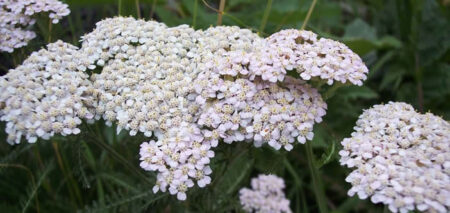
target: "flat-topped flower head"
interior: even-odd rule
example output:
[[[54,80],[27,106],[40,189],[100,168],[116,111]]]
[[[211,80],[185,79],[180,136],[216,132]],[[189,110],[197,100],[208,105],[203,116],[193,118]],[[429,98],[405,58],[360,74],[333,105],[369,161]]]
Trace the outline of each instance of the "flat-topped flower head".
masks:
[[[202,111],[199,119],[198,124],[210,129],[214,129],[223,140],[227,143],[243,141],[252,142],[257,147],[267,144],[278,150],[282,147],[290,152],[296,139],[299,143],[304,143],[308,140],[312,140],[313,136],[313,125],[322,121],[327,106],[316,89],[312,88],[303,81],[287,77],[284,83],[280,85],[262,81],[254,83],[246,79],[238,79],[234,81],[226,81],[217,94],[217,100],[207,104]]]
[[[35,22],[34,15],[40,13],[47,13],[53,24],[57,24],[62,17],[67,16],[70,12],[68,5],[56,0],[0,0],[0,51],[12,52],[16,49],[27,45],[27,43],[37,35],[34,32],[26,29],[32,26]]]
[[[182,122],[191,122],[196,113],[198,107],[189,95],[193,88],[192,82],[198,72],[193,62],[186,56],[188,52],[195,52],[196,47],[195,42],[197,38],[196,31],[185,25],[172,28],[167,28],[163,25],[156,22],[147,22],[130,18],[116,18],[105,20],[97,24],[97,28],[91,33],[84,36],[84,42],[81,50],[92,57],[90,63],[87,67],[91,69],[97,67],[101,72],[92,76],[94,87],[100,96],[97,112],[98,117],[103,117],[109,125],[116,120],[118,129],[124,129],[129,130],[132,136],[142,131],[146,136],[151,136],[152,132],[156,130],[166,131],[173,126],[177,126]]]
[[[195,30],[186,25],[168,27],[161,23],[122,17],[114,17],[98,22],[95,29],[82,37],[81,49],[59,42],[49,45],[49,50],[39,51],[15,70],[0,79],[6,93],[0,94],[0,115],[2,120],[7,121],[8,142],[18,142],[23,135],[32,143],[39,137],[47,139],[58,132],[64,135],[79,133],[77,126],[84,119],[103,119],[107,125],[117,124],[117,133],[124,129],[132,136],[141,133],[150,140],[141,144],[140,157],[142,169],[157,172],[157,181],[152,191],[168,191],[180,200],[187,199],[186,191],[195,185],[205,188],[211,181],[210,159],[214,157],[213,148],[218,146],[219,141],[230,143],[243,141],[252,143],[257,147],[267,144],[276,149],[291,150],[296,142],[303,143],[313,138],[313,125],[321,122],[327,107],[320,94],[305,81],[286,76],[286,71],[298,68],[297,45],[278,48],[275,44],[288,44],[298,34],[288,35],[278,41],[262,38],[249,30],[236,27],[211,27],[206,30]],[[309,40],[318,41],[313,33],[303,31],[301,35],[309,45]]]
[[[359,56],[350,50],[346,45],[334,40],[323,38],[318,39],[316,34],[309,31],[302,31],[291,29],[289,30],[283,30],[274,34],[267,38],[273,50],[277,52],[282,63],[287,70],[295,69],[299,73],[301,78],[305,80],[310,80],[314,76],[327,81],[330,86],[335,81],[343,83],[349,82],[356,85],[361,85],[366,78],[368,70]]]
[[[76,70],[76,65],[83,57],[78,51],[76,47],[60,41],[47,45],[47,48],[34,53],[15,69],[11,70],[4,76],[0,77],[0,102],[5,105],[0,111],[0,120],[6,121],[6,131],[8,134],[7,142],[12,143],[19,143],[23,136],[30,143],[36,142],[37,138],[48,139],[55,134],[69,135],[72,134],[77,134],[81,131],[78,127],[82,119],[93,119],[92,105],[95,97],[92,93],[91,83],[88,79],[88,74]]]
[[[430,113],[422,114],[415,111],[411,105],[399,102],[391,102],[384,105],[376,105],[365,111],[360,117],[351,138],[347,138],[342,141],[343,148],[340,152],[341,158],[340,163],[350,168],[355,168],[345,180],[351,183],[352,187],[349,191],[350,197],[357,193],[361,200],[371,196],[371,202],[387,204],[392,212],[407,212],[416,209],[420,211],[443,212],[449,212],[450,206],[450,123]]]
[[[239,193],[240,195],[240,201],[244,211],[252,213],[288,213],[292,212],[289,206],[290,205],[290,201],[286,199],[283,189],[285,188],[284,180],[275,175],[264,175],[262,174],[257,177],[251,180],[251,189],[246,188],[242,188]]]
[[[171,194],[177,194],[178,200],[185,200],[187,188],[194,187],[194,180],[199,187],[204,187],[212,181],[209,176],[212,172],[209,166],[210,160],[215,155],[211,148],[211,144],[205,141],[202,132],[196,125],[192,125],[187,123],[184,123],[178,127],[171,128],[169,131],[156,133],[158,141],[145,142],[141,144],[140,155],[141,164],[139,165],[144,169],[150,171],[157,171],[157,183],[153,188],[154,193],[158,192],[159,190],[165,192],[168,188]]]
[[[314,77],[324,80],[331,85],[335,81],[343,83],[349,82],[356,85],[361,85],[366,78],[368,70],[359,56],[352,52],[346,45],[334,40],[322,38],[317,38],[317,35],[309,31],[301,31],[293,29],[279,31],[265,39],[259,38],[255,38],[250,41],[250,48],[235,50],[231,50],[223,54],[222,61],[216,59],[221,70],[225,70],[220,74],[225,74],[234,76],[238,74],[246,76],[252,80],[259,76],[263,81],[274,82],[283,82],[288,71],[295,70],[298,72],[303,80],[309,80]]]

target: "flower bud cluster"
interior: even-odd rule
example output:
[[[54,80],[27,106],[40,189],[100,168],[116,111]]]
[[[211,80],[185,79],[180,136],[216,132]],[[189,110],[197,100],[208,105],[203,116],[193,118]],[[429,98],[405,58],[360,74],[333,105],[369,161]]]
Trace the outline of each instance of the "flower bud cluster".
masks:
[[[341,157],[340,163],[350,168],[355,168],[345,180],[351,183],[352,187],[349,191],[350,196],[357,194],[362,200],[370,196],[373,203],[382,203],[388,206],[391,211],[407,212],[416,209],[420,211],[445,212],[450,211],[450,124],[441,118],[430,113],[422,114],[415,111],[411,105],[399,102],[391,102],[384,105],[376,105],[364,112],[360,117],[351,138],[347,138],[342,141],[343,149],[339,153]]]
[[[246,212],[253,213],[288,213],[292,212],[289,206],[290,205],[290,201],[286,199],[283,189],[285,188],[284,180],[275,175],[261,175],[256,178],[251,179],[251,189],[246,188],[242,188],[239,193],[240,195],[240,201],[243,208]]]
[[[34,53],[19,66],[0,78],[0,105],[3,105],[0,112],[0,120],[6,121],[6,131],[8,134],[7,142],[12,143],[19,143],[22,137],[26,138],[28,142],[35,143],[38,137],[48,139],[55,134],[60,134],[64,135],[77,134],[81,131],[77,126],[81,123],[81,119],[93,119],[94,114],[90,108],[94,103],[94,98],[92,92],[91,83],[88,79],[88,75],[83,72],[76,71],[78,60],[81,57],[77,47],[60,41],[47,45],[47,48]]]
[[[13,52],[14,49],[26,46],[28,42],[36,36],[35,32],[24,29],[34,25],[35,21],[32,16],[39,13],[48,13],[50,18],[54,24],[58,23],[61,18],[68,15],[70,12],[68,5],[56,0],[0,0],[0,51]]]

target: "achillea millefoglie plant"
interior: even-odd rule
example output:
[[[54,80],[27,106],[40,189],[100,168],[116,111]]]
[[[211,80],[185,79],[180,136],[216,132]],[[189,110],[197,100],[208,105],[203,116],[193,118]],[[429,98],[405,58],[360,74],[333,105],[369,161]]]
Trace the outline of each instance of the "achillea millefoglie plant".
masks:
[[[341,157],[341,164],[354,169],[345,180],[353,185],[348,194],[352,197],[355,193],[362,199],[370,198],[373,203],[382,203],[388,206],[392,212],[406,212],[414,210],[436,212],[448,212],[450,205],[450,124],[441,118],[429,113],[423,114],[417,113],[411,105],[400,102],[391,102],[384,105],[376,105],[366,111],[359,117],[351,137],[342,140],[343,149],[339,153]]]
[[[212,171],[209,165],[218,143],[248,142],[257,147],[267,144],[275,149],[291,150],[296,142],[301,143],[312,140],[314,124],[321,122],[326,112],[327,106],[318,90],[310,84],[312,80],[328,84],[341,83],[361,85],[368,71],[361,59],[342,43],[322,38],[309,31],[283,30],[264,39],[249,30],[236,27],[211,27],[205,30],[195,30],[186,25],[170,27],[158,22],[118,17],[100,21],[92,32],[83,36],[81,49],[59,41],[31,55],[24,63],[1,78],[0,110],[1,120],[7,122],[8,142],[18,144],[23,137],[29,142],[35,142],[38,138],[47,139],[56,134],[68,135],[79,133],[82,120],[92,121],[102,119],[109,125],[117,125],[117,132],[128,131],[131,136],[141,134],[149,139],[141,144],[140,157],[142,169],[157,172],[157,179],[152,191],[168,191],[180,200],[185,200],[187,190],[197,184],[200,188],[210,184]],[[374,158],[374,153],[351,154],[349,149],[353,146],[345,139],[343,155],[353,156],[343,164],[357,166],[360,170],[365,168],[367,158]],[[435,161],[416,161],[417,169],[432,168],[439,162],[446,168],[445,160],[449,149],[441,147]],[[446,209],[446,191],[435,200],[427,201],[417,209],[432,208],[438,210]],[[370,194],[364,187],[359,185],[353,172],[348,178],[355,181],[353,191],[365,198]],[[443,183],[448,183],[448,173],[439,173]],[[410,209],[411,197],[401,201]],[[382,202],[383,197],[373,196],[376,201]],[[428,129],[429,134],[436,134],[434,129]],[[385,183],[381,181],[372,186],[381,186]],[[403,152],[417,156],[415,151]],[[418,145],[427,150],[427,144]],[[374,121],[383,117],[372,116]],[[416,120],[428,120],[430,116]],[[412,132],[422,130],[417,127]],[[372,137],[375,132],[364,137]]]
[[[273,212],[282,213],[290,213],[292,212],[289,206],[290,202],[285,196],[284,190],[285,184],[283,179],[275,175],[268,175],[260,174],[259,176],[252,179],[251,182],[251,189],[247,188],[243,188],[239,191],[240,197],[240,202],[246,212],[265,213]]]
[[[56,0],[0,0],[0,51],[8,52],[12,52],[16,49],[27,45],[30,40],[36,37],[36,33],[28,29],[36,23],[34,16],[40,13],[47,13],[49,18],[53,24],[57,24],[62,17],[67,16],[70,12],[68,5]]]
[[[0,101],[3,105],[0,111],[0,120],[5,121],[6,123],[7,142],[11,144],[19,143],[23,137],[30,143],[36,142],[38,138],[48,139],[56,134],[67,135],[80,133],[78,126],[82,123],[82,119],[94,119],[94,113],[92,105],[95,103],[95,98],[92,93],[92,84],[89,80],[89,74],[75,70],[79,63],[85,59],[78,51],[78,47],[59,41],[48,45],[46,49],[35,52],[23,62],[23,64],[14,69],[10,70],[7,75],[1,77],[0,82],[1,86]]]

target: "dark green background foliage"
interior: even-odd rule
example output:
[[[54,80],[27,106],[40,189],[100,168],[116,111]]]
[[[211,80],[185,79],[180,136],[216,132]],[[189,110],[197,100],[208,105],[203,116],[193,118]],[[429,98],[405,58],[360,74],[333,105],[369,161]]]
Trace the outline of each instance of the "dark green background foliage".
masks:
[[[9,145],[5,142],[0,143],[0,212],[203,212],[241,212],[238,197],[238,189],[249,185],[250,178],[260,173],[273,173],[283,177],[287,185],[285,191],[294,212],[380,212],[385,207],[345,195],[350,186],[344,180],[349,171],[339,165],[338,159],[339,142],[345,137],[349,137],[356,120],[363,110],[373,105],[390,101],[403,101],[409,103],[422,112],[430,111],[449,120],[450,113],[450,0],[383,0],[349,1],[319,0],[306,29],[314,31],[321,36],[335,39],[343,42],[362,57],[370,70],[368,79],[362,87],[344,85],[326,94],[328,110],[323,123],[314,126],[315,138],[309,145],[298,145],[290,152],[274,150],[268,147],[257,149],[245,143],[221,144],[216,150],[216,156],[212,163],[213,172],[212,183],[203,189],[195,188],[188,192],[188,201],[178,202],[175,197],[160,193],[155,195],[150,191],[156,175],[139,169],[138,152],[139,144],[146,140],[143,136],[131,137],[124,133],[116,136],[114,127],[106,127],[101,121],[91,125],[83,124],[81,135],[65,137],[56,136],[49,141],[40,141],[36,144]],[[21,63],[30,53],[43,47],[49,39],[53,41],[59,39],[79,46],[80,36],[91,31],[98,20],[118,15],[118,0],[66,0],[72,12],[49,32],[47,17],[39,16],[35,29],[39,35],[28,46],[11,54],[1,53],[0,58],[0,69],[2,74]],[[269,8],[266,0],[228,0],[225,9],[223,24],[250,28],[264,37],[283,29],[301,27],[312,1],[303,0],[274,0]],[[152,18],[172,26],[188,24],[202,30],[216,24],[217,13],[203,4],[202,0],[158,0],[155,5],[153,0],[140,0],[140,14],[147,19]],[[122,0],[120,11],[121,15],[137,16],[135,0]],[[0,138],[5,141],[4,123],[0,123]],[[207,0],[212,7],[218,8],[219,0]],[[263,23],[265,10],[270,12],[265,27]],[[322,95],[326,92],[337,88],[323,88]]]

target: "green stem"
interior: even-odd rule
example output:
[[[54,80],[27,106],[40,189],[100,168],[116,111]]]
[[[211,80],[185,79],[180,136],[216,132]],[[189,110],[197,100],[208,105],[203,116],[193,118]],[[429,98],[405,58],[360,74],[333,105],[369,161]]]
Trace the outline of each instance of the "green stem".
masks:
[[[313,152],[312,147],[310,142],[306,142],[306,151],[308,162],[309,170],[310,170],[313,187],[318,206],[321,213],[326,213],[328,212],[326,204],[326,197],[325,197],[322,185],[321,180],[318,173],[319,173],[318,169],[316,167],[315,162],[315,158]]]
[[[267,3],[263,16],[263,18],[259,29],[259,33],[261,34],[263,33],[269,17],[270,13],[273,0],[268,0]]]
[[[153,0],[150,13],[150,18],[151,20],[154,14],[154,11],[156,6],[157,0]]]
[[[417,99],[419,108],[419,112],[423,113],[424,111],[424,99],[422,81],[422,74],[421,70],[419,66],[419,57],[417,53],[415,55],[415,72],[417,84]]]
[[[140,5],[139,0],[135,0],[136,10],[138,19],[141,19]]]
[[[314,9],[317,2],[317,0],[313,0],[313,1],[308,11],[307,16],[306,16],[301,28],[301,30],[304,30],[307,24]]]
[[[118,15],[121,16],[122,8],[122,0],[118,0]]]
[[[192,27],[195,28],[196,24],[197,15],[198,11],[198,0],[195,0],[194,5],[193,12],[193,16]]]
[[[80,193],[77,189],[75,181],[74,181],[72,176],[69,174],[65,168],[65,164],[63,159],[60,153],[58,143],[54,141],[52,144],[53,146],[54,152],[55,152],[58,164],[65,178],[68,182],[69,183],[68,187],[69,191],[69,195],[71,196],[74,201],[75,199],[75,204],[78,205],[78,201],[80,205],[82,202],[82,201]]]
[[[51,43],[51,39],[52,29],[52,21],[53,20],[49,19],[48,32],[48,43]]]
[[[324,100],[327,100],[335,95],[335,93],[338,89],[344,85],[345,84],[343,84],[336,82],[335,83],[335,84],[326,91],[324,95]]]
[[[300,189],[301,185],[301,180],[297,173],[296,172],[294,168],[291,164],[287,159],[286,157],[283,162],[288,171],[292,176],[294,179],[295,184],[298,189]]]
[[[73,43],[76,47],[78,45],[78,41],[76,33],[74,24],[71,16],[69,14],[68,19],[68,21],[72,36]]]
[[[224,10],[225,5],[226,1],[227,0],[220,0],[219,9],[217,22],[217,26],[218,26],[222,25],[222,21]]]

